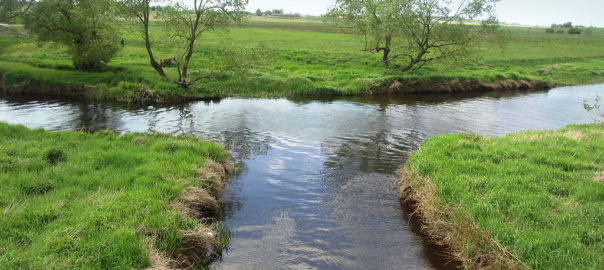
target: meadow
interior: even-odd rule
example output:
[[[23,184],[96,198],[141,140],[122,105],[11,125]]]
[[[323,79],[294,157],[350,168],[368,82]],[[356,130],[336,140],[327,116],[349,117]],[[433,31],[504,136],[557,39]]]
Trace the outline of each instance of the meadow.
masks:
[[[188,268],[206,266],[228,242],[228,236],[223,227],[214,222],[220,208],[216,198],[223,191],[227,153],[219,145],[191,137],[160,134],[135,133],[119,136],[110,131],[102,131],[92,134],[81,132],[48,132],[41,129],[31,130],[24,127],[0,124],[0,269],[132,269],[177,267]]]
[[[560,85],[586,84],[604,81],[604,29],[593,29],[588,35],[546,34],[544,28],[512,26],[506,28],[510,38],[505,44],[482,44],[480,54],[471,61],[434,63],[418,71],[402,73],[395,69],[404,63],[394,62],[391,70],[382,69],[379,55],[362,51],[362,39],[317,18],[281,19],[251,16],[245,23],[230,27],[225,31],[205,34],[197,45],[192,67],[193,74],[218,73],[215,77],[203,81],[188,89],[180,88],[170,81],[159,77],[150,66],[143,39],[127,23],[123,24],[125,47],[109,64],[119,72],[79,72],[74,70],[65,48],[55,44],[37,44],[33,38],[4,29],[0,43],[0,72],[4,89],[11,92],[35,92],[41,89],[49,93],[87,96],[92,99],[106,99],[122,101],[154,101],[238,96],[243,97],[347,96],[389,93],[388,89],[394,82],[424,85],[454,81],[465,83],[521,80]],[[180,44],[171,39],[161,25],[152,25],[153,46],[159,59],[173,58],[179,51]],[[177,68],[168,68],[168,73],[175,76]]]
[[[604,126],[600,124],[569,126],[558,131],[528,131],[510,134],[500,138],[489,138],[473,134],[456,134],[439,136],[426,140],[407,162],[401,176],[401,197],[414,205],[424,222],[424,231],[438,243],[448,248],[454,258],[462,262],[467,269],[600,269],[604,262],[604,182]]]

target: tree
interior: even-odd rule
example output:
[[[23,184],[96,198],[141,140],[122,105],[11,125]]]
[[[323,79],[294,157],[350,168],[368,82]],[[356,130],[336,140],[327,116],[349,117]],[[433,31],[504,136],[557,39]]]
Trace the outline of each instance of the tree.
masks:
[[[383,52],[383,66],[389,68],[391,61],[403,57],[409,60],[400,70],[402,71],[416,70],[433,61],[448,59],[456,60],[469,58],[476,55],[477,44],[487,38],[498,34],[498,23],[494,15],[494,5],[497,0],[463,0],[453,7],[449,0],[337,0],[335,7],[331,9],[329,15],[340,24],[348,27],[363,36],[366,44],[365,50],[375,52]],[[478,19],[482,19],[479,24],[471,23]]]
[[[112,0],[44,0],[39,2],[28,16],[26,22],[26,29],[35,34],[40,42],[56,42],[67,46],[72,56],[74,67],[79,70],[93,70],[103,67],[120,49],[118,29],[115,23],[115,14]]]
[[[140,24],[139,30],[143,35],[150,60],[151,65],[161,77],[169,78],[163,68],[170,62],[175,60],[179,77],[173,80],[177,84],[185,88],[194,84],[201,79],[212,77],[214,74],[199,75],[193,78],[189,78],[189,69],[194,51],[196,42],[205,32],[223,29],[229,24],[233,22],[239,22],[245,15],[244,10],[247,0],[194,0],[192,8],[181,3],[177,3],[169,7],[165,7],[159,15],[160,20],[168,30],[171,36],[176,40],[180,40],[184,46],[183,52],[172,59],[165,59],[158,62],[153,54],[152,43],[149,31],[150,21],[150,3],[153,0],[122,0],[123,5],[122,9],[129,17],[137,20]]]
[[[35,0],[0,0],[0,22],[7,22],[26,13],[28,11],[33,7]]]
[[[262,13],[261,9],[257,9],[256,11],[256,15],[258,16],[262,16],[263,15],[263,11]]]
[[[577,27],[572,27],[568,29],[568,34],[577,34],[575,35],[581,34],[581,29]]]
[[[151,0],[120,0],[120,6],[121,4],[120,10],[127,18],[136,20],[137,24],[136,31],[140,32],[142,36],[145,41],[145,46],[150,60],[150,64],[159,75],[163,77],[167,77],[164,71],[162,66],[156,59],[152,49],[152,43],[149,30],[150,26],[151,18],[150,16],[151,12],[151,3],[161,2],[161,0],[157,1]]]
[[[336,22],[339,26],[349,28],[353,31],[362,36],[365,45],[363,50],[371,52],[383,52],[382,62],[384,67],[388,68],[392,59],[390,54],[399,43],[393,44],[392,42],[394,38],[404,38],[399,34],[405,26],[412,23],[411,4],[411,0],[395,0],[391,1],[377,0],[337,0],[335,6],[331,8],[327,16]]]

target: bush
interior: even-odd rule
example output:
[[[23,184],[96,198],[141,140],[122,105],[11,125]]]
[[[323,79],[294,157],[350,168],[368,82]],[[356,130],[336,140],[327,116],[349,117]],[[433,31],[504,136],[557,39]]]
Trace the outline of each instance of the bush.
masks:
[[[56,165],[57,163],[65,161],[66,159],[65,153],[63,151],[56,149],[52,149],[47,152],[46,151],[45,158],[46,162],[51,165]]]
[[[556,33],[559,34],[564,34],[565,33],[564,30],[560,29],[559,30],[558,29]]]
[[[581,29],[580,29],[576,27],[571,27],[573,28],[569,28],[568,33],[569,34],[581,34]]]
[[[115,21],[115,15],[112,7],[114,3],[110,0],[81,1],[61,0],[39,0],[35,8],[29,13],[26,23],[26,28],[32,33],[36,34],[39,41],[44,42],[56,42],[67,46],[72,57],[74,67],[79,70],[95,70],[103,68],[99,61],[109,62],[120,48],[119,43],[119,28]]]
[[[555,29],[551,28],[547,28],[549,29],[546,29],[546,33],[555,33]]]

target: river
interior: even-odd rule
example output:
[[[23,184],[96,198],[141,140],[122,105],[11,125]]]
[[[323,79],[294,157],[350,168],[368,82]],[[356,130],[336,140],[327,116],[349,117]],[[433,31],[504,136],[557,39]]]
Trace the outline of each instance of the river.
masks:
[[[604,84],[557,88],[547,91],[519,92],[515,91],[472,94],[432,95],[339,99],[331,100],[245,99],[231,98],[213,102],[196,102],[156,106],[143,106],[7,96],[0,98],[0,121],[51,130],[84,130],[93,132],[102,129],[110,129],[119,133],[144,131],[191,135],[220,142],[228,148],[240,169],[228,182],[224,202],[225,207],[224,222],[231,229],[231,243],[221,262],[214,263],[212,269],[431,269],[448,267],[438,255],[439,251],[431,249],[409,223],[397,197],[396,172],[424,139],[435,135],[457,132],[474,132],[490,136],[499,136],[512,132],[530,129],[558,129],[568,124],[593,122],[592,116],[583,109],[583,100],[595,101],[595,95],[604,95]]]

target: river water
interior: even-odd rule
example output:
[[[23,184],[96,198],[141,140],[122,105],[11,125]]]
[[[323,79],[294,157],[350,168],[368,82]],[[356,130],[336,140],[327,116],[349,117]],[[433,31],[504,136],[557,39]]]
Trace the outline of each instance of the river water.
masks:
[[[27,99],[7,96],[0,99],[0,121],[51,130],[92,130],[109,129],[120,133],[142,131],[188,134],[222,143],[230,150],[241,169],[229,180],[224,201],[225,209],[224,222],[231,230],[231,243],[222,261],[214,264],[212,269],[431,269],[448,267],[413,229],[398,200],[396,182],[396,171],[424,139],[435,135],[456,132],[474,132],[493,137],[528,129],[558,129],[568,124],[593,122],[593,117],[582,108],[583,99],[594,102],[596,95],[604,95],[604,84],[587,86],[558,88],[547,91],[523,92],[495,92],[476,94],[432,95],[325,100],[249,99],[227,99],[217,102],[194,102],[182,104],[155,106],[130,106],[49,99]]]

